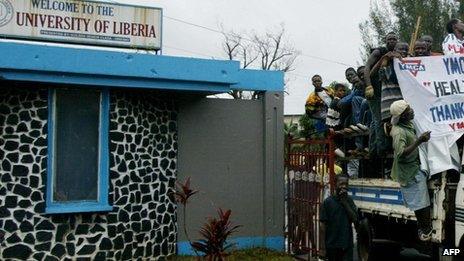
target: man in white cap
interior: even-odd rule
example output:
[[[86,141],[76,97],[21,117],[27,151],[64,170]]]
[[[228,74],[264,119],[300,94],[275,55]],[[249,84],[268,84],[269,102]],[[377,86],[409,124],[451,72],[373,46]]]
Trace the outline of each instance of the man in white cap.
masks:
[[[418,223],[418,230],[419,239],[423,241],[430,241],[432,234],[430,200],[427,187],[427,174],[420,170],[419,145],[430,140],[430,131],[425,132],[416,139],[416,133],[412,121],[414,117],[414,111],[405,100],[397,100],[390,106],[392,129],[390,133],[393,139],[394,159],[392,170],[392,178],[400,183],[405,205],[415,213]]]

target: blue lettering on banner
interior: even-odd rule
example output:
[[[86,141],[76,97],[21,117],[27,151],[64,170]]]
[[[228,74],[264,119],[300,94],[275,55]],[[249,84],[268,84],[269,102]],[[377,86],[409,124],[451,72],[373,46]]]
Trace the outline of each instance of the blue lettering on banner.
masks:
[[[460,56],[462,57],[449,57],[443,58],[443,61],[448,75],[459,74],[464,74],[464,57]]]
[[[461,85],[458,79],[454,80],[448,81],[437,81],[433,82],[434,87],[435,89],[436,97],[448,96],[451,95],[460,94],[464,94],[464,88],[461,88]]]
[[[459,103],[441,105],[433,107],[429,109],[432,114],[433,123],[434,122],[438,122],[451,120],[455,120],[464,118],[464,102],[457,102]]]

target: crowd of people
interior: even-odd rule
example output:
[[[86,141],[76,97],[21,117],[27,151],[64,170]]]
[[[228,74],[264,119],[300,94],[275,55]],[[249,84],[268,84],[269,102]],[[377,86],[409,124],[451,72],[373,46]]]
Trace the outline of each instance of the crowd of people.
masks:
[[[348,147],[343,148],[353,156],[360,155],[380,159],[391,158],[388,176],[400,184],[406,206],[414,212],[418,221],[418,236],[421,241],[430,241],[432,234],[430,199],[427,188],[427,174],[420,169],[419,145],[430,140],[430,131],[417,135],[412,122],[414,111],[403,98],[393,65],[394,58],[417,57],[458,54],[464,54],[464,23],[457,19],[451,19],[446,26],[447,35],[442,43],[442,52],[432,52],[433,38],[426,34],[415,41],[411,54],[408,43],[401,41],[393,31],[385,36],[385,46],[373,49],[365,65],[357,68],[347,68],[345,72],[346,80],[352,85],[348,92],[344,84],[338,83],[329,88],[323,87],[323,78],[316,74],[311,78],[314,91],[309,96],[305,105],[306,113],[317,122],[315,127],[320,131],[332,129],[342,138],[335,141],[339,148],[336,154],[344,158],[345,154],[341,149],[346,136],[354,137]],[[351,260],[352,254],[351,224],[358,222],[352,212],[357,212],[352,200],[347,195],[348,178],[356,178],[359,173],[359,159],[352,157],[344,170],[344,174],[337,176],[336,194],[326,199],[322,205],[321,219],[326,234],[324,242],[329,260]],[[347,236],[336,236],[334,231],[344,231]],[[361,134],[369,132],[369,138],[363,138]]]
[[[433,56],[437,55],[464,54],[463,40],[464,25],[459,19],[452,19],[447,25],[446,29],[448,33],[442,44],[442,52],[432,52],[433,38],[428,35],[424,35],[415,41],[411,54],[408,43],[400,41],[394,32],[387,33],[384,46],[373,49],[365,65],[361,66],[356,69],[351,67],[346,69],[345,76],[352,88],[348,88],[343,83],[336,83],[330,87],[324,87],[322,77],[316,73],[311,79],[314,90],[307,99],[305,106],[306,114],[316,120],[316,129],[320,132],[331,128],[338,134],[353,136],[369,132],[369,139],[360,137],[354,138],[352,144],[345,147],[346,152],[341,150],[342,145],[339,138],[337,144],[340,148],[336,151],[339,156],[351,155],[356,156],[368,156],[372,158],[383,158],[393,153],[392,140],[389,134],[392,127],[390,107],[396,101],[403,99],[400,87],[394,70],[393,59],[396,58]],[[353,178],[358,176],[358,163],[354,159],[348,166],[348,175]]]
[[[368,127],[371,131],[369,141],[364,144],[361,140],[355,142],[356,148],[353,152],[363,153],[365,149],[371,157],[384,156],[392,148],[385,136],[385,129],[390,127],[390,107],[394,101],[401,100],[402,96],[393,66],[393,58],[402,58],[410,56],[417,57],[421,56],[442,55],[431,51],[433,41],[431,36],[425,35],[415,42],[412,55],[408,53],[409,49],[409,43],[399,41],[397,35],[391,31],[386,37],[386,46],[374,49],[371,54],[365,66],[361,66],[356,69],[351,67],[346,69],[345,74],[346,80],[352,85],[348,93],[345,84],[337,83],[330,88],[324,87],[321,75],[314,75],[311,79],[315,90],[309,96],[305,105],[306,113],[312,118],[316,120],[316,129],[320,131],[331,128],[342,134],[350,134],[365,131]]]

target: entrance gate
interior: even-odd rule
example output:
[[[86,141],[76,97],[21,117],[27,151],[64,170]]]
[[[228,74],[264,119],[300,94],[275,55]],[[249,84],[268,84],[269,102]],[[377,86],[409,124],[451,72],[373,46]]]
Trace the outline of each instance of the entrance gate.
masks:
[[[302,255],[317,256],[319,251],[320,234],[319,225],[320,205],[324,198],[330,194],[334,187],[334,146],[332,136],[325,139],[311,140],[289,140],[286,145],[285,177],[286,185],[286,228],[287,250],[291,254]]]

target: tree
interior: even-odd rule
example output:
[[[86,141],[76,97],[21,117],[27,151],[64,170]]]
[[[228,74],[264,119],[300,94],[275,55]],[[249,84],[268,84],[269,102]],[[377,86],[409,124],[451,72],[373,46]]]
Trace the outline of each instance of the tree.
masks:
[[[301,128],[300,133],[299,131],[299,136],[302,137],[306,138],[310,138],[312,134],[316,133],[316,129],[315,127],[316,121],[308,116],[307,114],[303,114],[299,120],[299,124]]]
[[[381,45],[386,34],[390,31],[397,32],[401,41],[410,42],[412,33],[414,32],[417,19],[420,15],[422,19],[419,31],[419,36],[427,34],[434,38],[433,50],[437,51],[441,51],[441,42],[444,40],[446,23],[453,17],[462,17],[464,10],[464,5],[460,5],[457,1],[446,0],[372,0],[370,4],[369,18],[359,24],[360,31],[363,44],[361,50],[362,57],[366,59],[370,53],[370,49]]]
[[[293,70],[294,63],[300,52],[298,51],[286,40],[285,28],[282,24],[278,31],[268,31],[262,35],[255,32],[251,33],[244,33],[240,34],[233,31],[222,30],[224,36],[223,49],[226,56],[229,60],[240,60],[242,68],[251,68],[265,70],[279,70],[285,72]],[[256,92],[248,93],[238,90],[234,90],[229,93],[234,99],[241,99],[246,98],[257,99],[260,93]]]
[[[298,132],[298,124],[293,122],[293,120],[292,120],[288,123],[284,123],[284,132],[285,138],[289,137],[294,138],[298,138],[299,133]]]
[[[444,39],[446,28],[445,30],[446,24],[452,16],[456,16],[458,11],[455,5],[449,1],[437,0],[397,0],[392,2],[392,6],[398,19],[398,33],[400,38],[404,41],[409,40],[414,31],[416,22],[418,17],[422,17],[420,28],[420,35],[431,35],[434,39],[434,41],[432,49],[436,51],[441,51],[441,43]]]
[[[371,49],[376,47],[384,43],[384,39],[386,35],[391,31],[397,31],[396,25],[397,26],[394,13],[389,0],[372,0],[370,4],[369,13],[368,19],[364,21],[359,24],[360,34],[361,32],[362,45],[360,50],[363,60],[367,60],[371,52]]]

